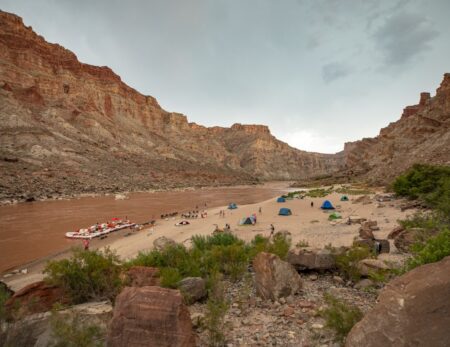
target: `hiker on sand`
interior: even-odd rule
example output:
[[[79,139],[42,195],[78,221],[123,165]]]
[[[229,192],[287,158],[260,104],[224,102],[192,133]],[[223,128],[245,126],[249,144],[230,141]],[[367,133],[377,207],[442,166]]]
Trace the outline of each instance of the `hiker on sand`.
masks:
[[[262,209],[263,208],[259,207],[259,214],[262,214]]]
[[[311,202],[311,207],[315,206],[314,205],[314,202],[312,200]]]
[[[83,239],[83,242],[84,250],[87,251],[89,250],[89,239]]]
[[[270,233],[270,237],[272,237],[275,231],[275,228],[273,224],[270,225],[271,232]]]

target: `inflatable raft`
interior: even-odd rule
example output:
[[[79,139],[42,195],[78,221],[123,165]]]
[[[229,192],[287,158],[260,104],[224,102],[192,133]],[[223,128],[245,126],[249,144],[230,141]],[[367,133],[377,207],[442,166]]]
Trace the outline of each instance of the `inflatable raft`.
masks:
[[[112,222],[108,223],[103,223],[94,225],[88,228],[80,229],[76,231],[72,232],[68,232],[64,235],[68,238],[73,239],[91,239],[105,235],[115,231],[131,227],[135,227],[136,223],[132,223],[129,221],[123,221],[119,219],[114,218]]]

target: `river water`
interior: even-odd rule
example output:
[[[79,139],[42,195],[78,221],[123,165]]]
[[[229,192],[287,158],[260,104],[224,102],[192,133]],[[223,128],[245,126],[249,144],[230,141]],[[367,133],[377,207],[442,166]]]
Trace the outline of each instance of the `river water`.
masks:
[[[103,222],[115,217],[122,218],[128,217],[131,221],[139,223],[158,218],[162,214],[176,211],[180,212],[192,210],[197,206],[201,209],[213,207],[223,206],[231,202],[239,204],[250,204],[266,200],[288,190],[286,182],[276,182],[258,186],[224,187],[218,188],[148,193],[134,193],[129,195],[129,199],[123,200],[115,200],[114,196],[90,197],[68,200],[43,201],[0,206],[0,272],[25,264],[32,261],[69,248],[81,242],[64,238],[65,232],[74,230],[92,225],[98,222]]]

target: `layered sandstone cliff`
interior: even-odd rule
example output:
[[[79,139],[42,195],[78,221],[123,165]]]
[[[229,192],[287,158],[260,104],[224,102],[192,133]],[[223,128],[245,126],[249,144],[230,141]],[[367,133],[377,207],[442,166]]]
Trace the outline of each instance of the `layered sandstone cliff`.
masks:
[[[185,115],[164,111],[153,97],[143,95],[127,85],[108,67],[98,67],[80,63],[72,52],[56,44],[50,44],[23,23],[20,17],[0,11],[0,171],[0,199],[39,197],[86,192],[133,190],[191,185],[206,185],[248,183],[264,179],[296,179],[335,171],[343,161],[337,156],[299,151],[274,138],[266,126],[234,124],[231,128],[208,128],[189,122]]]
[[[429,93],[421,93],[419,104],[406,107],[401,118],[382,129],[376,138],[366,138],[362,140],[345,144],[344,153],[347,174],[365,178],[368,182],[379,183],[388,183],[395,177],[409,168],[415,163],[429,163],[443,165],[450,165],[450,73],[446,73],[443,80],[434,97],[431,97]]]

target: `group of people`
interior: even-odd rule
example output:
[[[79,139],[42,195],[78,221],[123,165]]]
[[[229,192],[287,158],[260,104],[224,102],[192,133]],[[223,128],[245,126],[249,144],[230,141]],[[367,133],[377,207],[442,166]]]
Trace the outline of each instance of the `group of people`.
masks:
[[[194,219],[199,217],[200,216],[202,218],[206,218],[207,216],[207,212],[208,211],[204,210],[200,212],[197,210],[193,210],[195,211],[190,211],[186,213],[182,213],[181,216],[183,218],[194,218]]]
[[[177,216],[178,214],[178,212],[171,212],[173,213],[161,214],[161,219],[165,219]]]

